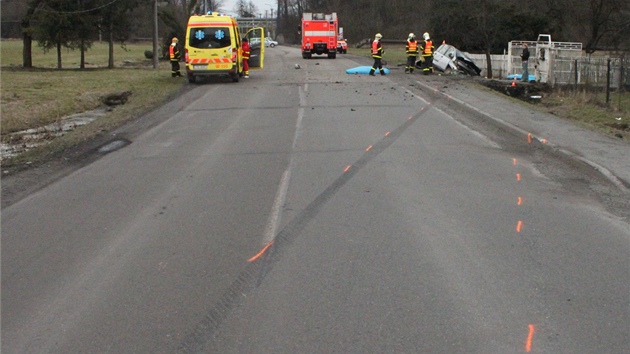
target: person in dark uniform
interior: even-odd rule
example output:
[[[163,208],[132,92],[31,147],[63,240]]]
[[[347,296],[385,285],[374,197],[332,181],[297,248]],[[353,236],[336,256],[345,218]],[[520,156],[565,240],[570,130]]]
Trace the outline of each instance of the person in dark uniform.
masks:
[[[434,47],[429,35],[426,31],[423,35],[424,41],[425,42],[421,45],[421,49],[423,61],[423,75],[427,75],[433,72],[433,53]]]
[[[413,74],[417,57],[419,53],[419,46],[414,33],[409,33],[406,48],[407,59],[407,63],[405,69],[405,73]]]
[[[386,75],[382,67],[382,61],[381,61],[384,51],[382,48],[381,41],[382,35],[379,33],[377,33],[373,42],[372,41],[371,54],[374,59],[374,63],[369,73],[370,76],[375,76],[375,71],[378,69],[381,75]]]
[[[181,57],[181,54],[178,47],[178,39],[175,37],[173,37],[172,42],[169,48],[169,53],[172,70],[172,77],[181,77],[180,66],[179,61]]]

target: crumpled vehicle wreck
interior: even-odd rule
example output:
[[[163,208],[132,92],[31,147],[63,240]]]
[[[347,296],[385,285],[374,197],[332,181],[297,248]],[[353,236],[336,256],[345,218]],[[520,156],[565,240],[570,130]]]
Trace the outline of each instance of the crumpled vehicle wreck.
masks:
[[[434,53],[433,64],[433,68],[448,74],[458,73],[473,76],[480,76],[481,70],[467,55],[451,45],[447,44],[441,44]],[[417,68],[422,68],[422,59],[415,62]]]

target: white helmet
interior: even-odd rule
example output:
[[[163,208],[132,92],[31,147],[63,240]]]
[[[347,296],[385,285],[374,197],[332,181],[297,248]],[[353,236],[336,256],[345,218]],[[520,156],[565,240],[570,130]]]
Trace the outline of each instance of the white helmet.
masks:
[[[378,32],[375,36],[375,40],[376,39],[378,40],[382,38],[382,35],[379,33]]]
[[[425,40],[429,40],[430,38],[428,31],[427,33],[426,31],[423,35],[423,37]]]
[[[409,33],[408,38],[408,39],[412,39],[415,38],[415,34],[413,33]]]

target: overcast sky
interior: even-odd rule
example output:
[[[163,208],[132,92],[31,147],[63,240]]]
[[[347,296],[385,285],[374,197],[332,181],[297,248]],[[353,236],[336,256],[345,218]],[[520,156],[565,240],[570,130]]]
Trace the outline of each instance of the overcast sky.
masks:
[[[265,11],[267,11],[267,16],[271,16],[271,9],[273,9],[274,17],[277,8],[277,4],[276,0],[251,0],[252,3],[257,7],[259,12],[262,17],[265,17]],[[224,8],[225,12],[231,14],[236,4],[237,0],[224,0],[225,4]],[[247,4],[250,0],[246,0]]]

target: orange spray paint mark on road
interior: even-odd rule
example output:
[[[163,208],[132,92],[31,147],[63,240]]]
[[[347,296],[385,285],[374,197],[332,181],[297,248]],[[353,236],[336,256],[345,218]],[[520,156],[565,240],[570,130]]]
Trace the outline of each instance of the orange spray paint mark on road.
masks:
[[[269,243],[268,243],[260,252],[253,257],[248,260],[248,262],[252,262],[261,257],[264,253],[273,243],[273,241]]]
[[[516,229],[517,233],[520,233],[522,228],[523,222],[519,220],[517,223]]]
[[[533,337],[535,330],[534,326],[535,325],[531,324],[529,326],[529,332],[525,347],[526,352],[528,352],[528,354],[531,350],[531,348]]]
[[[522,197],[519,196],[518,198],[517,205],[519,205],[519,207],[522,203]]]
[[[513,165],[516,165],[517,163],[517,162],[516,158],[513,158]]]
[[[371,145],[365,150],[367,151],[371,150],[373,146]]]
[[[528,143],[530,143],[532,142],[532,137],[531,133],[528,133],[528,139],[527,137]]]
[[[349,170],[351,167],[351,165],[349,165],[344,169],[344,172],[350,171]]]
[[[521,176],[520,173],[517,173],[516,175],[517,181],[520,181],[521,180]]]

